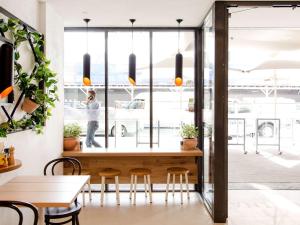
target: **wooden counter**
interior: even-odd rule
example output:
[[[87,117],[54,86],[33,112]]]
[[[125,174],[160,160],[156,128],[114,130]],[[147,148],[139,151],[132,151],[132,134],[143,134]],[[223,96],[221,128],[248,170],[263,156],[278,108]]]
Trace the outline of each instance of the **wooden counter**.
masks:
[[[159,157],[166,156],[193,156],[197,157],[198,156],[202,156],[202,151],[198,150],[200,149],[188,151],[177,150],[173,150],[151,149],[132,149],[134,150],[126,149],[108,149],[102,148],[104,149],[98,148],[100,149],[94,149],[79,151],[65,151],[63,152],[63,156],[68,157],[99,157],[118,157],[122,156],[122,157],[143,156],[161,156]]]
[[[91,176],[91,183],[100,183],[100,179],[98,175],[98,172],[105,168],[113,168],[121,170],[120,183],[130,183],[129,169],[137,167],[143,167],[151,169],[152,173],[151,178],[152,183],[166,183],[166,169],[169,167],[173,167],[177,166],[184,167],[190,170],[189,183],[198,183],[198,170],[197,165],[198,159],[202,156],[202,152],[199,149],[190,151],[183,151],[179,149],[144,149],[113,149],[98,148],[96,149],[85,149],[82,151],[64,151],[62,155],[66,157],[73,157],[78,159],[81,163],[83,168],[83,172],[88,172]],[[64,171],[66,175],[72,170],[65,164]],[[111,183],[114,183],[112,179]]]

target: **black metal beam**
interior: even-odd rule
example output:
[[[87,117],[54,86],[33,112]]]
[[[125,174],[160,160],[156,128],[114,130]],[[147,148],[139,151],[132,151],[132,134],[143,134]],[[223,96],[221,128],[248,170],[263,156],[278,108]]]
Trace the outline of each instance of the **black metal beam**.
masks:
[[[178,27],[177,26],[175,27],[132,27],[134,28],[130,27],[89,27],[89,31],[100,31],[121,32],[129,32],[133,29],[135,31],[171,31],[178,31]],[[67,32],[75,32],[86,31],[86,27],[66,27],[63,29]],[[199,29],[199,27],[180,27],[180,30],[185,31],[193,31],[197,29]]]
[[[263,7],[300,7],[300,1],[225,1],[226,6],[229,7],[244,7],[242,6],[249,7],[256,7],[254,6]]]
[[[153,146],[153,32],[151,31],[149,32],[150,48],[150,59],[149,70],[150,94],[150,102],[149,100],[150,107],[149,105],[150,111],[150,144],[150,148],[154,147]]]
[[[105,58],[104,62],[105,66],[105,146],[107,149],[109,142],[108,140],[109,136],[109,124],[108,111],[108,33],[106,30],[105,35]],[[117,130],[116,126],[115,128],[115,132]]]

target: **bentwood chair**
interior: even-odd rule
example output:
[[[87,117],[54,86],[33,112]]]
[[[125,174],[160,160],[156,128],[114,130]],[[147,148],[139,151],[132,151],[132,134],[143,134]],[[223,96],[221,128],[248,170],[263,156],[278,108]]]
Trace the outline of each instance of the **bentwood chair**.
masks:
[[[78,202],[76,198],[75,201],[69,208],[64,207],[46,208],[45,213],[45,221],[46,225],[60,225],[65,224],[72,221],[72,225],[79,225],[79,221],[78,217],[81,210],[81,206]],[[77,159],[68,157],[61,157],[63,158],[59,158],[49,161],[44,168],[44,174],[46,177],[48,168],[49,166],[51,169],[51,174],[55,176],[55,170],[56,166],[62,163],[69,163],[72,167],[72,175],[81,175],[81,164]],[[52,220],[56,220],[59,219],[66,219],[65,221],[61,221],[57,222]]]
[[[23,223],[23,214],[19,207],[26,208],[30,209],[33,213],[34,218],[33,221],[33,225],[37,225],[38,221],[38,211],[32,204],[24,202],[16,201],[0,201],[0,207],[9,208],[17,212],[18,216],[19,216],[19,220],[18,225],[22,225]]]
[[[89,173],[83,172],[82,169],[81,163],[77,159],[69,157],[61,157],[63,158],[58,158],[48,162],[44,169],[44,175],[47,175],[47,171],[49,166],[53,166],[51,168],[51,174],[54,175],[55,175],[55,169],[57,164],[64,163],[68,163],[71,165],[72,171],[71,173],[67,174],[68,175],[89,175]],[[91,187],[90,178],[87,183],[89,192],[89,197],[90,201],[92,200]],[[85,206],[85,192],[83,188],[82,193],[83,206]]]

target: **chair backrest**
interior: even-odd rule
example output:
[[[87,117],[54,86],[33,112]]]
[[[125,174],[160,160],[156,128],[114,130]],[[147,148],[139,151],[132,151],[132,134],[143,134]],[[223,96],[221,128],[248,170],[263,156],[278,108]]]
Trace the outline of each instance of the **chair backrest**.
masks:
[[[69,157],[61,157],[63,158],[59,158],[52,160],[45,165],[44,169],[44,173],[45,177],[47,175],[47,171],[48,167],[51,167],[51,174],[54,175],[55,175],[55,169],[58,164],[63,163],[67,163],[71,165],[72,169],[72,175],[81,175],[81,169],[82,169],[80,161],[77,160],[77,159]]]
[[[23,223],[23,215],[19,207],[24,207],[28,208],[32,210],[34,215],[34,220],[33,225],[37,225],[38,221],[38,211],[32,204],[24,202],[16,201],[0,201],[0,208],[2,207],[9,208],[14,210],[18,213],[19,217],[19,221],[18,225],[22,225]]]

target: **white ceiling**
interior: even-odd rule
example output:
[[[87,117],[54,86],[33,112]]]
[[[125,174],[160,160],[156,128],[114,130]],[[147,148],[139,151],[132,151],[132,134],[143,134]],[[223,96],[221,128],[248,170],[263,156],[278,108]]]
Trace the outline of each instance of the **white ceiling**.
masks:
[[[229,11],[231,14],[229,21],[229,26],[232,28],[240,27],[249,28],[300,28],[300,7],[294,9],[290,8],[264,8],[242,7],[232,8]]]
[[[66,26],[84,26],[83,18],[91,18],[92,20],[89,26],[99,26],[106,27],[104,26],[122,27],[130,26],[129,19],[134,18],[137,20],[134,26],[146,27],[177,26],[176,19],[181,18],[185,19],[181,26],[199,26],[206,13],[209,9],[213,2],[213,0],[47,0],[63,18]]]

